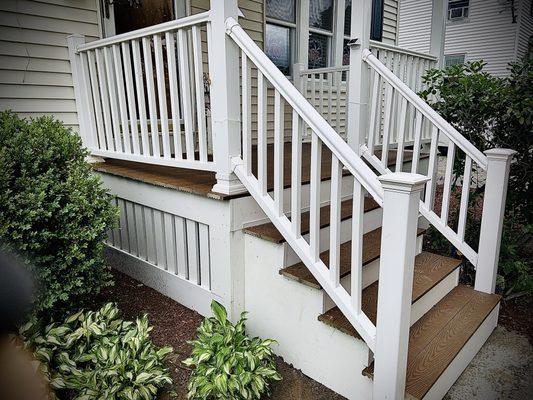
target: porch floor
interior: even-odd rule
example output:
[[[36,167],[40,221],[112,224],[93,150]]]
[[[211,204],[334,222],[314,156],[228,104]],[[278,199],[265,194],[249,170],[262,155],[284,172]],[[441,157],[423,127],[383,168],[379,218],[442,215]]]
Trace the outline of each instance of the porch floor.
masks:
[[[93,169],[99,172],[106,173],[147,183],[220,200],[228,200],[249,195],[248,193],[229,195],[213,192],[212,189],[216,182],[215,172],[164,166],[106,158],[104,163],[93,163]],[[311,156],[311,143],[302,143],[302,185],[310,182]],[[284,148],[284,185],[287,189],[291,184],[291,142],[286,142]],[[331,178],[331,152],[326,146],[322,146],[321,180],[325,181]],[[269,144],[267,148],[267,181],[268,191],[273,190],[274,184],[274,173],[273,145]],[[257,145],[252,147],[252,172],[257,175]],[[391,150],[388,157],[389,165],[395,165],[396,152]],[[412,158],[412,152],[407,149],[404,153],[404,162],[409,162]],[[375,152],[378,157],[380,152]]]

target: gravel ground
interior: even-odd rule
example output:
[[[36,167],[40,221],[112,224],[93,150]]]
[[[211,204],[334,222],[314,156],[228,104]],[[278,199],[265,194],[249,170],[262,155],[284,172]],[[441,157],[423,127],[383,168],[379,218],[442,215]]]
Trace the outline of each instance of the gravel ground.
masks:
[[[445,397],[446,400],[478,399],[482,400],[511,399],[524,400],[533,398],[533,347],[525,336],[498,326],[485,344]]]

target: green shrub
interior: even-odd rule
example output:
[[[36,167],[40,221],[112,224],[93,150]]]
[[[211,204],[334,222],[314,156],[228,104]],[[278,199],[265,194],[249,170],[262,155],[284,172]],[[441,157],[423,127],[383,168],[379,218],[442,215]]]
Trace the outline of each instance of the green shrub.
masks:
[[[419,93],[427,102],[459,131],[481,150],[500,147],[513,149],[517,151],[510,169],[509,185],[499,264],[498,291],[505,294],[522,291],[533,291],[532,261],[524,244],[530,236],[533,224],[533,70],[533,60],[527,58],[521,62],[510,64],[510,75],[506,78],[498,78],[483,71],[484,61],[479,61],[453,66],[440,70],[434,69],[427,72],[423,79],[428,88]],[[465,237],[467,243],[477,248],[480,224],[482,197],[485,189],[483,183],[470,192],[469,220]],[[440,233],[433,229],[428,232],[432,239],[431,245],[436,250],[448,250],[449,254],[456,255],[455,249],[442,239]],[[462,176],[464,163],[464,153],[458,152],[454,168],[455,176]],[[450,217],[452,226],[457,226],[458,212],[451,210]],[[472,266],[466,265],[465,271],[474,272]],[[460,192],[454,187],[453,191],[457,197]]]
[[[263,393],[270,393],[270,381],[281,380],[281,375],[277,372],[271,346],[275,341],[269,339],[249,338],[245,333],[245,312],[241,316],[240,321],[235,325],[228,321],[226,311],[222,305],[213,301],[211,307],[214,317],[206,318],[198,329],[198,339],[189,343],[193,345],[192,356],[184,361],[187,366],[196,366],[190,378],[188,398],[193,399],[259,399]]]
[[[166,355],[173,351],[169,346],[157,349],[149,338],[150,328],[146,314],[134,322],[118,319],[119,309],[112,303],[108,303],[97,311],[80,311],[68,317],[61,323],[54,322],[44,327],[34,319],[22,327],[19,331],[26,346],[32,350],[34,357],[40,364],[40,368],[56,393],[67,390],[74,394],[74,400],[104,399],[109,400],[145,400],[154,399],[164,385],[173,383],[163,364]]]
[[[100,180],[85,161],[88,152],[83,149],[78,135],[58,121],[48,117],[23,121],[11,112],[1,112],[0,117],[0,210],[0,240],[1,246],[20,255],[34,270],[39,286],[39,296],[35,304],[35,312],[47,312],[75,306],[76,302],[90,295],[97,294],[102,287],[110,283],[110,274],[103,258],[103,241],[107,232],[116,222],[118,214]]]

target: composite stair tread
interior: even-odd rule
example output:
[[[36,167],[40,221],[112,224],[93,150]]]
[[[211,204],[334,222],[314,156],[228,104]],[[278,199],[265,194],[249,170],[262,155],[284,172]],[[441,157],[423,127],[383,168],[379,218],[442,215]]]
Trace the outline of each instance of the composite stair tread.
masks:
[[[422,399],[485,320],[500,301],[502,296],[475,291],[471,286],[459,285],[452,290],[417,322],[410,328],[406,382],[406,392],[409,398]],[[362,371],[365,376],[373,377],[373,363]]]
[[[422,252],[415,257],[414,273],[412,295],[412,302],[414,303],[428,292],[461,265],[461,260],[451,258],[428,252]],[[319,320],[349,335],[360,338],[358,333],[338,307],[335,307],[319,316]],[[377,316],[378,280],[364,289],[362,293],[362,310],[375,325]]]
[[[363,266],[379,258],[381,245],[381,227],[367,233],[363,237],[363,252],[362,256]],[[321,286],[303,262],[281,269],[280,274],[312,287],[317,288],[321,288]],[[351,241],[343,243],[340,247],[340,272],[341,278],[349,274],[351,270]],[[329,264],[329,249],[320,254],[320,258],[327,267]],[[425,229],[418,229],[417,235],[424,234]]]
[[[244,232],[249,234],[278,244],[285,242],[285,239],[272,222],[267,223],[244,229]],[[345,220],[351,218],[353,209],[353,201],[350,199],[341,202],[341,220]],[[320,208],[320,228],[324,228],[330,225],[330,206],[327,205]],[[302,235],[309,233],[310,212],[307,211],[301,214],[301,231]],[[372,198],[365,197],[364,208],[364,212],[368,212],[380,207]]]

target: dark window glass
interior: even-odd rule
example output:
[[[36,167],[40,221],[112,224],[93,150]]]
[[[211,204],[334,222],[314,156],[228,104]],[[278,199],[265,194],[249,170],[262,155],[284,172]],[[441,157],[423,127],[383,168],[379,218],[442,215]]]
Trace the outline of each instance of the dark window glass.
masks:
[[[351,30],[351,0],[346,0],[345,3],[345,17],[344,30],[344,34],[349,37]]]
[[[350,49],[348,45],[349,40],[344,40],[343,43],[343,52],[342,65],[349,65],[350,55]]]
[[[309,60],[309,68],[322,68],[327,66],[328,58],[328,36],[320,35],[312,32],[309,36],[309,52],[308,56]]]
[[[282,26],[271,24],[266,24],[265,45],[265,53],[276,66],[286,75],[290,75],[290,29]]]
[[[371,26],[370,39],[378,41],[382,41],[383,25],[383,15],[384,11],[383,0],[373,0],[372,9]]]
[[[450,0],[448,4],[448,19],[460,19],[467,18],[468,16],[469,4],[469,0]]]
[[[333,0],[310,0],[310,8],[309,23],[310,27],[318,28],[323,30],[332,31],[333,22]]]
[[[295,13],[295,0],[266,0],[266,16],[270,18],[278,19],[284,21],[295,23],[296,14]]]

